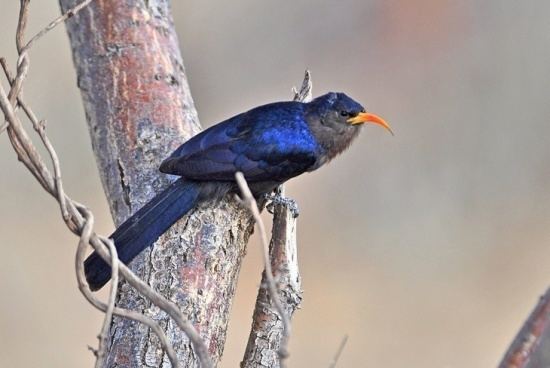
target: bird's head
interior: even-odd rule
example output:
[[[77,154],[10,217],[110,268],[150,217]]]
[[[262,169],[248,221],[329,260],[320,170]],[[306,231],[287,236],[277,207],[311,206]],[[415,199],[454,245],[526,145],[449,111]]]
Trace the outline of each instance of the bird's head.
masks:
[[[320,166],[348,148],[359,132],[361,127],[366,123],[371,123],[380,125],[393,134],[388,124],[380,117],[371,113],[366,112],[364,108],[358,103],[343,93],[337,93],[331,92],[316,98],[305,105],[305,119],[321,147],[323,148],[324,154],[318,163]]]
[[[371,123],[380,125],[393,134],[389,125],[380,117],[374,114],[367,112],[362,105],[357,102],[343,93],[337,93],[331,92],[318,97],[309,103],[309,110],[316,115],[320,122],[325,128],[334,130],[335,133],[342,133],[348,131],[354,131],[366,123]]]

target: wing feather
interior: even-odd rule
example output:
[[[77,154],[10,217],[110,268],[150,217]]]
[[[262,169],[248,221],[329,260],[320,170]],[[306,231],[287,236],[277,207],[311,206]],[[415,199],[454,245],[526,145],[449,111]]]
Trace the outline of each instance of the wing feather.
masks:
[[[254,182],[261,181],[285,181],[310,169],[315,163],[320,149],[303,117],[302,104],[289,102],[266,105],[236,116],[212,127],[200,133],[179,147],[161,166],[160,171],[196,180],[209,180],[232,181],[236,172],[241,171],[247,180]]]

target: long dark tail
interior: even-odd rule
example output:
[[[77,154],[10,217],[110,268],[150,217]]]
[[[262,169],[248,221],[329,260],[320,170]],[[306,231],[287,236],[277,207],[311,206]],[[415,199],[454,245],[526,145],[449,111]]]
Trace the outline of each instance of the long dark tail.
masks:
[[[172,184],[165,190],[154,198],[116,229],[110,237],[114,241],[118,254],[119,259],[125,264],[129,262],[143,250],[155,242],[168,228],[197,204],[201,191],[201,185],[196,182],[179,179]],[[86,278],[92,290],[98,290],[109,281],[111,274],[110,266],[95,252],[86,259],[84,264]]]

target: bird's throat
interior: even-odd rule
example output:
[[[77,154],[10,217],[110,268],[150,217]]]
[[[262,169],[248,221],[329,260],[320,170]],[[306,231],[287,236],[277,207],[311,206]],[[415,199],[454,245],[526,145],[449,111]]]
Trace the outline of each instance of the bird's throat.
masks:
[[[358,135],[360,130],[360,126],[349,125],[340,130],[337,130],[329,126],[323,125],[321,121],[316,124],[312,124],[311,127],[312,132],[323,151],[323,153],[319,163],[319,166],[329,161],[347,149]]]

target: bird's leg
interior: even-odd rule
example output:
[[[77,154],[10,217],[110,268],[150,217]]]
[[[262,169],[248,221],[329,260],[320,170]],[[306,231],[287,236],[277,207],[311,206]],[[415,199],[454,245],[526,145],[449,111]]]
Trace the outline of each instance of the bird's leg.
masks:
[[[279,186],[271,193],[267,193],[263,195],[264,199],[270,202],[266,205],[266,209],[272,214],[274,213],[274,205],[281,205],[287,208],[292,214],[295,219],[299,216],[299,208],[296,201],[294,199],[283,196],[281,192],[281,186]]]

